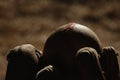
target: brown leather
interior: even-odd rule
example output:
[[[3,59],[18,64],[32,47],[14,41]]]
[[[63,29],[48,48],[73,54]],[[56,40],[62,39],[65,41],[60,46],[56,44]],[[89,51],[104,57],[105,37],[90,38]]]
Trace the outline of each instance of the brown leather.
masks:
[[[40,56],[41,58],[42,53],[40,51],[36,51],[35,47],[33,45],[29,44],[25,44],[23,45],[17,46],[11,50],[7,57],[8,63],[6,75],[6,79],[4,80],[34,80],[35,78],[35,76],[37,72],[37,65],[39,61]]]
[[[105,72],[105,77],[106,75],[107,80],[120,80],[120,75],[119,77],[120,72],[118,62],[117,56],[117,52],[115,50],[112,46],[107,46],[109,47],[104,47],[103,49],[103,53],[101,57],[101,63],[102,67]]]
[[[79,80],[106,80],[105,76],[102,69],[99,59],[99,56],[95,49],[88,47],[83,47],[85,48],[81,48],[80,51],[79,49],[76,55],[76,66],[78,73]]]

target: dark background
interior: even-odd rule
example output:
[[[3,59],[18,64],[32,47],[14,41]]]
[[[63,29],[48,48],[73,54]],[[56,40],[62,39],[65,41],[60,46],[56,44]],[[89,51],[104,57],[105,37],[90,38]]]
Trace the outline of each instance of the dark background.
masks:
[[[53,31],[58,27],[62,25],[66,24],[70,22],[75,22],[89,27],[97,34],[101,41],[103,46],[113,46],[119,53],[120,51],[120,0],[0,0],[0,80],[4,80],[6,71],[7,64],[6,57],[10,49],[18,45],[28,43],[32,44],[39,49],[42,50],[45,42],[47,38],[50,34]]]

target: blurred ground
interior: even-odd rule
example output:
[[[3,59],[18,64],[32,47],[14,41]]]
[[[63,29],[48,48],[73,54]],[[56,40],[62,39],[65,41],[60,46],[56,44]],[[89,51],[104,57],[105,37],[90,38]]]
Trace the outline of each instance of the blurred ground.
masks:
[[[98,36],[103,44],[103,46],[107,46],[109,45],[115,47],[115,48],[120,54],[120,0],[72,0],[0,0],[0,80],[4,80],[5,75],[6,71],[6,67],[7,63],[6,59],[6,55],[9,51],[9,50],[17,45],[23,44],[25,43],[29,43],[33,44],[36,47],[42,50],[44,45],[45,41],[51,32],[55,30],[58,27],[69,22],[76,22],[85,25],[89,27],[94,31],[95,31]]]

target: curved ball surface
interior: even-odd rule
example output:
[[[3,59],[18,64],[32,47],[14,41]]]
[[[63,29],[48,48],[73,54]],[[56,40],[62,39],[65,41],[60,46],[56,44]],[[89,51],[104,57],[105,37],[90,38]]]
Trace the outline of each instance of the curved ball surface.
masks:
[[[73,62],[74,57],[78,49],[79,50],[80,48],[87,47],[91,47],[95,49],[99,53],[101,53],[101,44],[98,38],[94,32],[90,29],[87,27],[86,26],[75,23],[70,23],[65,25],[64,25],[59,28],[50,35],[47,40],[44,47],[43,54],[46,59],[56,65],[71,65]]]

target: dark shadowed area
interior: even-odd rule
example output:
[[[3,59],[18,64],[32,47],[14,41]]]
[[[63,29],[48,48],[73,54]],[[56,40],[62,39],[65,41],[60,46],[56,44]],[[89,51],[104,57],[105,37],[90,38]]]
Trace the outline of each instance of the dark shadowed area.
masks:
[[[113,46],[120,54],[120,0],[0,0],[0,80],[4,80],[5,78],[6,69],[7,65],[6,55],[7,55],[10,49],[18,45],[28,43],[32,44],[39,49],[42,50],[45,42],[50,33],[60,26],[70,22],[74,22],[85,25],[89,27],[97,34],[101,41],[103,46]]]

